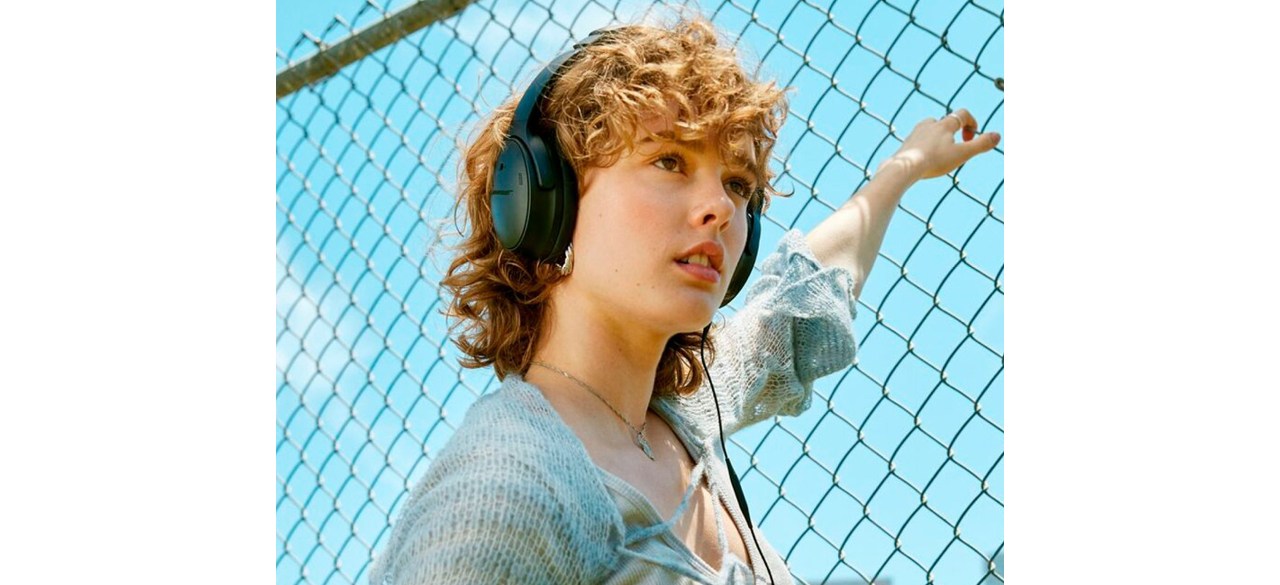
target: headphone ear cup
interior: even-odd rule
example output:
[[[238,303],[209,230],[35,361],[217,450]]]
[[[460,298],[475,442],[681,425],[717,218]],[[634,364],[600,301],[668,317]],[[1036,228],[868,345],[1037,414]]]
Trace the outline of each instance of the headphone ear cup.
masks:
[[[526,242],[529,238],[530,216],[532,212],[531,205],[535,188],[532,165],[529,150],[521,139],[508,137],[495,163],[492,188],[490,194],[490,207],[496,236],[505,248],[519,253],[527,246]]]
[[[744,250],[735,269],[721,307],[727,306],[736,296],[746,284],[754,265],[758,251],[761,229],[761,200],[755,197],[749,205],[747,212],[747,227],[748,231]]]
[[[509,136],[495,163],[490,201],[495,233],[504,247],[522,256],[538,261],[551,261],[561,258],[571,239],[577,208],[577,181],[570,165],[555,152],[545,147],[545,142],[539,137],[530,137],[528,142],[516,136]],[[539,188],[537,168],[549,170],[549,188]],[[541,155],[545,160],[534,160]]]

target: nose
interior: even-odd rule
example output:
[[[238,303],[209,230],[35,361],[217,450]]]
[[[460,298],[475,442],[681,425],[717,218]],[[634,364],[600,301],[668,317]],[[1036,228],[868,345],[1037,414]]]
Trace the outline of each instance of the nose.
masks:
[[[696,197],[690,219],[695,227],[714,226],[716,232],[724,231],[729,227],[734,215],[735,207],[731,196],[727,193],[718,170],[713,173],[702,173],[696,185]]]

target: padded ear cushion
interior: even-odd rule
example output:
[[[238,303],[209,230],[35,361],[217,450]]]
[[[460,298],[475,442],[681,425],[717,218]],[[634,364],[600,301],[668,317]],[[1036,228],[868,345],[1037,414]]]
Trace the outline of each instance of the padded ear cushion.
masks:
[[[555,216],[550,222],[547,234],[549,245],[546,258],[557,262],[563,259],[564,254],[571,241],[576,222],[579,201],[578,180],[576,174],[568,160],[559,155],[557,150],[556,158],[560,166],[560,176],[550,206]]]
[[[758,251],[761,229],[761,199],[755,198],[749,206],[747,213],[747,222],[748,232],[743,253],[736,267],[725,296],[720,307],[727,306],[736,296],[746,284],[754,265]]]

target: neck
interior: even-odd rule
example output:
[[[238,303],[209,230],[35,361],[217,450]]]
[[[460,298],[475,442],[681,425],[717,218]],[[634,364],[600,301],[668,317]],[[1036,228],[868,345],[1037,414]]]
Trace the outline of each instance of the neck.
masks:
[[[588,385],[633,425],[639,427],[645,421],[659,362],[668,339],[673,335],[647,329],[612,312],[593,311],[594,304],[573,299],[569,293],[552,298],[533,360],[545,362],[562,370]],[[608,418],[616,418],[598,399],[561,374],[542,367],[532,366],[524,378],[546,392],[554,392],[587,409],[601,408]],[[556,307],[574,307],[561,310]]]

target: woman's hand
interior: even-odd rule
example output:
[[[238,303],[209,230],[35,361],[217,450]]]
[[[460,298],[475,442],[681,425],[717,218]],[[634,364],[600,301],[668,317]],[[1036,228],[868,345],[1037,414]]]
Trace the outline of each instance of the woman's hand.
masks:
[[[960,109],[939,120],[928,118],[917,124],[898,151],[881,165],[875,176],[855,195],[809,233],[808,242],[817,259],[825,266],[846,268],[854,278],[854,295],[858,296],[876,259],[889,222],[904,193],[917,179],[943,176],[978,154],[991,150],[999,143],[1000,137],[996,132],[977,134],[977,122],[967,110]],[[963,130],[963,142],[956,143],[956,132]]]
[[[959,109],[938,120],[926,118],[918,123],[907,137],[898,151],[880,166],[881,171],[891,164],[902,164],[910,175],[923,179],[945,175],[978,154],[991,150],[1000,142],[1000,134],[993,132],[977,134],[977,122],[967,109]],[[956,131],[962,131],[963,142],[956,143],[955,136]]]

